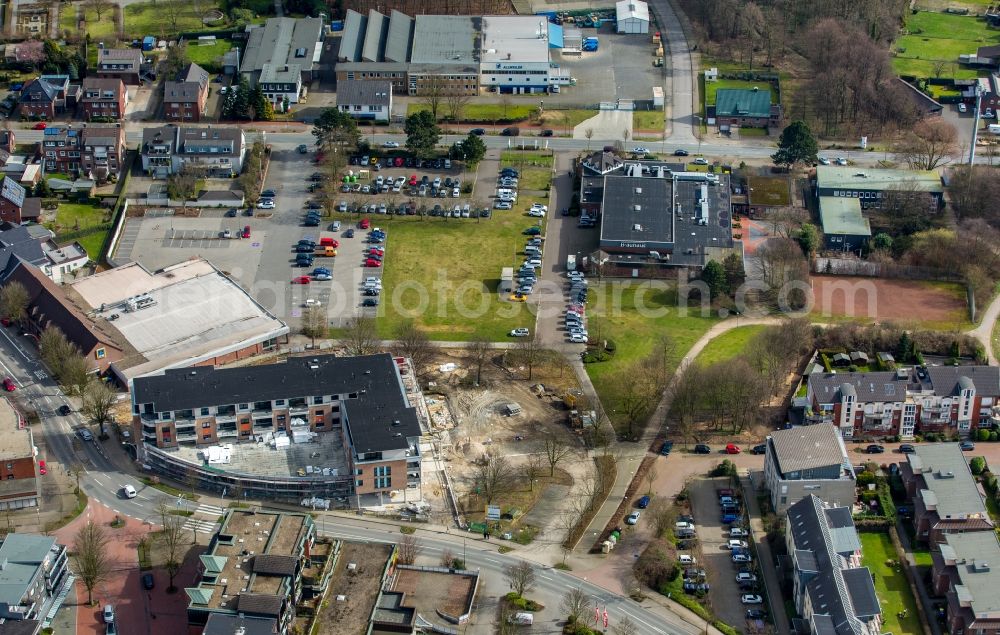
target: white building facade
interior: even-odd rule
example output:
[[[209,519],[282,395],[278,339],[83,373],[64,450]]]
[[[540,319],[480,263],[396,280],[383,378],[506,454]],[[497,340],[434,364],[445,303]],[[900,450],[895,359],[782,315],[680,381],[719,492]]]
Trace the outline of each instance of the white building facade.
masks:
[[[485,16],[482,20],[482,48],[480,58],[480,84],[492,92],[520,94],[547,93],[553,82],[553,77],[560,74],[557,68],[553,69],[549,55],[549,35],[547,19],[539,16]]]

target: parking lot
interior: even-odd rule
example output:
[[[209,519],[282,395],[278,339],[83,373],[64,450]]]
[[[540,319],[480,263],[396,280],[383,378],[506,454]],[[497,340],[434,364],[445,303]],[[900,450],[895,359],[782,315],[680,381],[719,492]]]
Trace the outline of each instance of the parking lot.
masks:
[[[741,521],[730,525],[722,524],[718,488],[732,488],[729,478],[703,478],[692,481],[689,487],[693,515],[697,525],[701,551],[700,564],[705,569],[710,587],[709,596],[713,613],[725,623],[736,626],[745,624],[747,608],[766,608],[766,605],[743,605],[740,598],[742,594],[762,594],[763,582],[759,581],[756,587],[748,583],[742,590],[736,579],[737,573],[743,570],[760,578],[757,561],[742,565],[732,562],[733,553],[728,547],[730,527],[748,528],[745,508],[741,508]],[[749,542],[748,538],[739,537],[738,539]]]
[[[663,68],[654,67],[652,34],[617,34],[610,25],[597,30],[584,29],[584,37],[597,36],[600,44],[597,52],[584,52],[580,55],[560,54],[558,64],[578,80],[576,85],[567,87],[558,94],[545,96],[545,103],[564,105],[594,105],[604,101],[619,99],[652,100],[652,86],[664,86]]]

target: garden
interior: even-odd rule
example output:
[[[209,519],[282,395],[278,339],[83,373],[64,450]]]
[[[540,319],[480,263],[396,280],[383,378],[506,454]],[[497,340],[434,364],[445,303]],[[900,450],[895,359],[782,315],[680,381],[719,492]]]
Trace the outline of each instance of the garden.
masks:
[[[1000,43],[1000,30],[991,28],[984,20],[976,16],[927,11],[917,11],[906,18],[906,34],[897,39],[894,48],[893,66],[898,74],[919,79],[935,78],[972,79],[980,74],[976,69],[959,64],[959,54],[975,54],[979,47]]]
[[[886,533],[861,531],[859,535],[863,554],[862,564],[868,567],[871,571],[883,617],[882,631],[887,633],[916,635],[923,633],[916,604],[906,577],[897,558],[891,537]]]
[[[85,200],[81,202],[59,202],[54,219],[43,224],[56,234],[55,239],[57,243],[78,242],[83,246],[91,260],[98,261],[108,233],[111,228],[111,210],[99,205],[96,200]]]

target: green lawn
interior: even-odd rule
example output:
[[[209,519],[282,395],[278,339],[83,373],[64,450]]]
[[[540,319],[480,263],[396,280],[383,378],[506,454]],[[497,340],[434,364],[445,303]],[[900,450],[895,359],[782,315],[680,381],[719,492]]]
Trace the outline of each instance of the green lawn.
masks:
[[[958,55],[966,53],[975,53],[978,47],[1000,43],[1000,30],[991,28],[982,20],[973,16],[962,16],[933,11],[921,11],[907,16],[906,27],[908,34],[898,38],[894,47],[896,56],[893,60],[893,65],[898,74],[931,77],[937,76],[960,79],[973,78],[977,76],[976,70],[961,66],[957,63]],[[935,67],[935,61],[947,62],[940,70]]]
[[[519,187],[521,191],[527,190],[538,191],[543,191],[551,181],[551,168],[528,168],[520,171],[519,182]]]
[[[886,565],[887,560],[896,560],[896,555],[890,537],[885,533],[861,532],[860,536],[863,553],[863,565],[869,567],[873,575],[876,592],[881,606],[883,617],[883,632],[890,632],[896,635],[904,635],[908,634],[919,635],[922,631],[915,600],[910,590],[905,574]],[[903,618],[898,617],[898,613],[905,609],[908,615]]]
[[[186,48],[186,53],[189,60],[194,63],[206,68],[212,66],[216,67],[221,70],[221,57],[231,49],[232,45],[232,41],[225,39],[219,39],[214,44],[208,45],[200,45],[197,40],[190,41]]]
[[[653,110],[649,111],[633,111],[633,127],[637,130],[654,130],[660,132],[664,129],[665,123],[665,115],[663,110]]]
[[[589,334],[597,339],[613,339],[616,345],[616,355],[608,361],[586,365],[587,372],[602,400],[610,403],[609,386],[614,376],[649,354],[650,347],[659,336],[667,336],[676,343],[675,363],[681,361],[688,350],[718,319],[714,316],[702,317],[698,309],[689,309],[684,316],[679,315],[675,284],[656,281],[611,281],[591,285]]]
[[[175,36],[180,33],[194,31],[214,31],[228,28],[226,20],[204,25],[202,19],[206,13],[216,5],[200,5],[201,12],[196,14],[193,3],[188,0],[152,0],[144,3],[131,4],[125,7],[125,32],[128,37],[140,38],[148,34],[162,38]]]
[[[551,168],[553,164],[553,157],[551,151],[515,150],[509,150],[501,152],[501,166],[505,167],[509,166],[516,167],[519,171],[533,167],[542,167]]]
[[[599,111],[586,109],[577,109],[555,110],[547,108],[541,116],[542,121],[547,125],[558,130],[564,130],[568,128],[571,132],[572,128],[584,121],[597,115]]]
[[[743,353],[752,338],[765,329],[765,325],[751,325],[732,329],[711,340],[702,351],[696,359],[697,362],[707,365],[729,360]]]
[[[94,40],[106,40],[106,44],[111,45],[116,38],[116,28],[114,18],[115,9],[109,9],[102,11],[101,19],[98,19],[96,12],[88,8],[84,13],[86,21],[86,31]],[[77,6],[68,3],[60,5],[59,27],[61,31],[77,32]]]
[[[512,103],[505,107],[501,104],[481,103],[469,103],[463,109],[463,121],[467,123],[489,123],[502,120],[521,121],[534,117],[538,109],[537,105],[524,105]],[[407,115],[430,109],[427,104],[419,102],[411,102],[407,108]],[[438,115],[442,119],[448,116],[447,101],[443,101],[439,106]]]
[[[100,258],[101,252],[108,230],[104,228],[99,229],[85,235],[67,239],[61,238],[65,234],[102,226],[110,222],[108,218],[110,212],[104,208],[95,205],[63,202],[59,205],[54,222],[45,224],[56,233],[56,241],[60,243],[74,241],[79,242],[86,250],[91,259],[96,260]]]

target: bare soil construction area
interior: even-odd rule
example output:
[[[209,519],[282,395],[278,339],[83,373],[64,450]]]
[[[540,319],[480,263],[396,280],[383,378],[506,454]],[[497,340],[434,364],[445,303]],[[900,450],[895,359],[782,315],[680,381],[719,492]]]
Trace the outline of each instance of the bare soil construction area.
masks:
[[[838,317],[842,316],[878,320],[935,322],[940,324],[968,322],[968,314],[964,294],[958,285],[920,281],[824,275],[810,278],[813,292],[813,314],[825,317]]]

